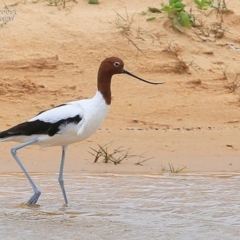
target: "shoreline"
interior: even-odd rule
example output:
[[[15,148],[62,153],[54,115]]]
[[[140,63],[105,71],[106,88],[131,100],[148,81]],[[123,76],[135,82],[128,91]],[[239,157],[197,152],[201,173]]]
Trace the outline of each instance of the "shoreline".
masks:
[[[208,130],[189,131],[153,130],[100,130],[86,141],[76,144],[70,145],[67,152],[64,172],[69,173],[73,172],[80,173],[108,173],[131,174],[161,174],[164,170],[169,171],[169,163],[175,170],[187,167],[180,173],[221,172],[240,172],[239,150],[240,146],[239,140],[240,134],[237,130],[233,138],[233,127],[226,127],[224,131],[216,129]],[[37,146],[31,146],[18,152],[21,160],[29,172],[50,173],[57,173],[59,168],[61,147],[41,148]],[[98,162],[94,163],[94,156],[88,152],[94,152],[91,148],[98,150],[98,143],[102,146],[106,145],[110,154],[116,149],[120,147],[124,154],[129,150],[129,155],[136,155],[135,157],[123,160],[120,164]],[[1,165],[0,172],[22,172],[12,157],[9,149],[17,144],[6,142],[0,144],[1,160]],[[150,159],[142,163],[142,166],[136,163],[149,158]]]

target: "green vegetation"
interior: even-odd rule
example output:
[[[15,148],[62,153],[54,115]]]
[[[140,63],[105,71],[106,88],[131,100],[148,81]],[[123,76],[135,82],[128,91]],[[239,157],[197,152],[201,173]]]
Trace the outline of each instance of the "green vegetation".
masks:
[[[88,0],[88,3],[91,4],[99,4],[99,1],[97,0]]]
[[[156,17],[150,17],[145,20],[147,21],[152,21],[156,19]]]
[[[210,8],[214,8],[218,10],[224,11],[228,11],[225,1],[226,0],[194,0],[194,2],[198,8],[202,10],[206,10]]]
[[[156,14],[163,13],[166,13],[172,24],[172,27],[176,29],[183,33],[185,28],[195,28],[203,32],[203,28],[207,28],[208,32],[214,32],[214,26],[205,26],[202,20],[194,16],[192,10],[195,8],[191,6],[193,5],[187,7],[183,2],[183,0],[169,0],[168,4],[161,3],[161,9],[154,7],[148,7],[148,11],[142,11],[140,15],[148,15],[147,21],[152,21],[156,19]],[[203,13],[205,17],[209,15],[213,12],[215,12],[218,19],[218,25],[220,26],[220,30],[224,32],[224,29],[222,28],[223,18],[223,13],[231,13],[232,11],[227,8],[225,0],[194,0],[195,7],[201,10],[209,10],[207,14]],[[219,27],[218,27],[216,35],[218,38],[223,36],[223,33],[219,34]],[[154,17],[150,14],[155,14]]]
[[[148,11],[154,13],[161,13],[161,10],[157,8],[153,7],[148,7]]]
[[[173,27],[180,31],[181,32],[183,32],[183,27],[190,28],[192,24],[191,21],[192,18],[190,14],[185,11],[185,7],[186,5],[182,3],[182,0],[169,0],[169,4],[167,5],[163,3],[161,4],[162,8],[162,11],[167,13],[169,18],[172,22]]]
[[[212,0],[194,0],[194,2],[197,6],[199,9],[204,10],[208,9],[208,8],[212,7]]]

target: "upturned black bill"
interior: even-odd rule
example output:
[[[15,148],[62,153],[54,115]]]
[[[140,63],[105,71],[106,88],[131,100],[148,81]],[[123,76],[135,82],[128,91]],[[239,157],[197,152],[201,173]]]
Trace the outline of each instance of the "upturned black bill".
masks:
[[[164,84],[164,82],[157,82],[159,83],[155,82],[151,82],[143,79],[127,71],[123,69],[123,72],[121,72],[129,75],[139,80],[147,83],[150,84],[158,85],[159,84]]]

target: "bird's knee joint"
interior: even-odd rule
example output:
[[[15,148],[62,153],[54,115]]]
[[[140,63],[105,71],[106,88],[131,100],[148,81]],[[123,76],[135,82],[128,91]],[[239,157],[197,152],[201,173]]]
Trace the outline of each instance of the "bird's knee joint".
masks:
[[[17,151],[16,148],[12,148],[11,151],[12,154],[16,154]]]

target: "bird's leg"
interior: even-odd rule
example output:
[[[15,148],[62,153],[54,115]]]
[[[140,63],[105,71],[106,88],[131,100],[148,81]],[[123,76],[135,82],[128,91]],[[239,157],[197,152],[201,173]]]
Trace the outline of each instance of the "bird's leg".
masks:
[[[58,180],[61,188],[65,203],[66,204],[68,204],[67,196],[65,190],[63,176],[64,163],[65,159],[65,155],[67,147],[68,146],[63,146],[62,149],[62,154],[60,168]]]
[[[34,143],[38,141],[38,140],[35,139],[25,143],[19,145],[11,149],[11,152],[13,157],[16,161],[22,170],[29,181],[34,191],[34,195],[29,199],[27,203],[28,205],[35,204],[38,200],[39,196],[40,198],[41,193],[40,191],[35,184],[30,176],[21,162],[18,156],[17,157],[17,152],[18,150]]]

